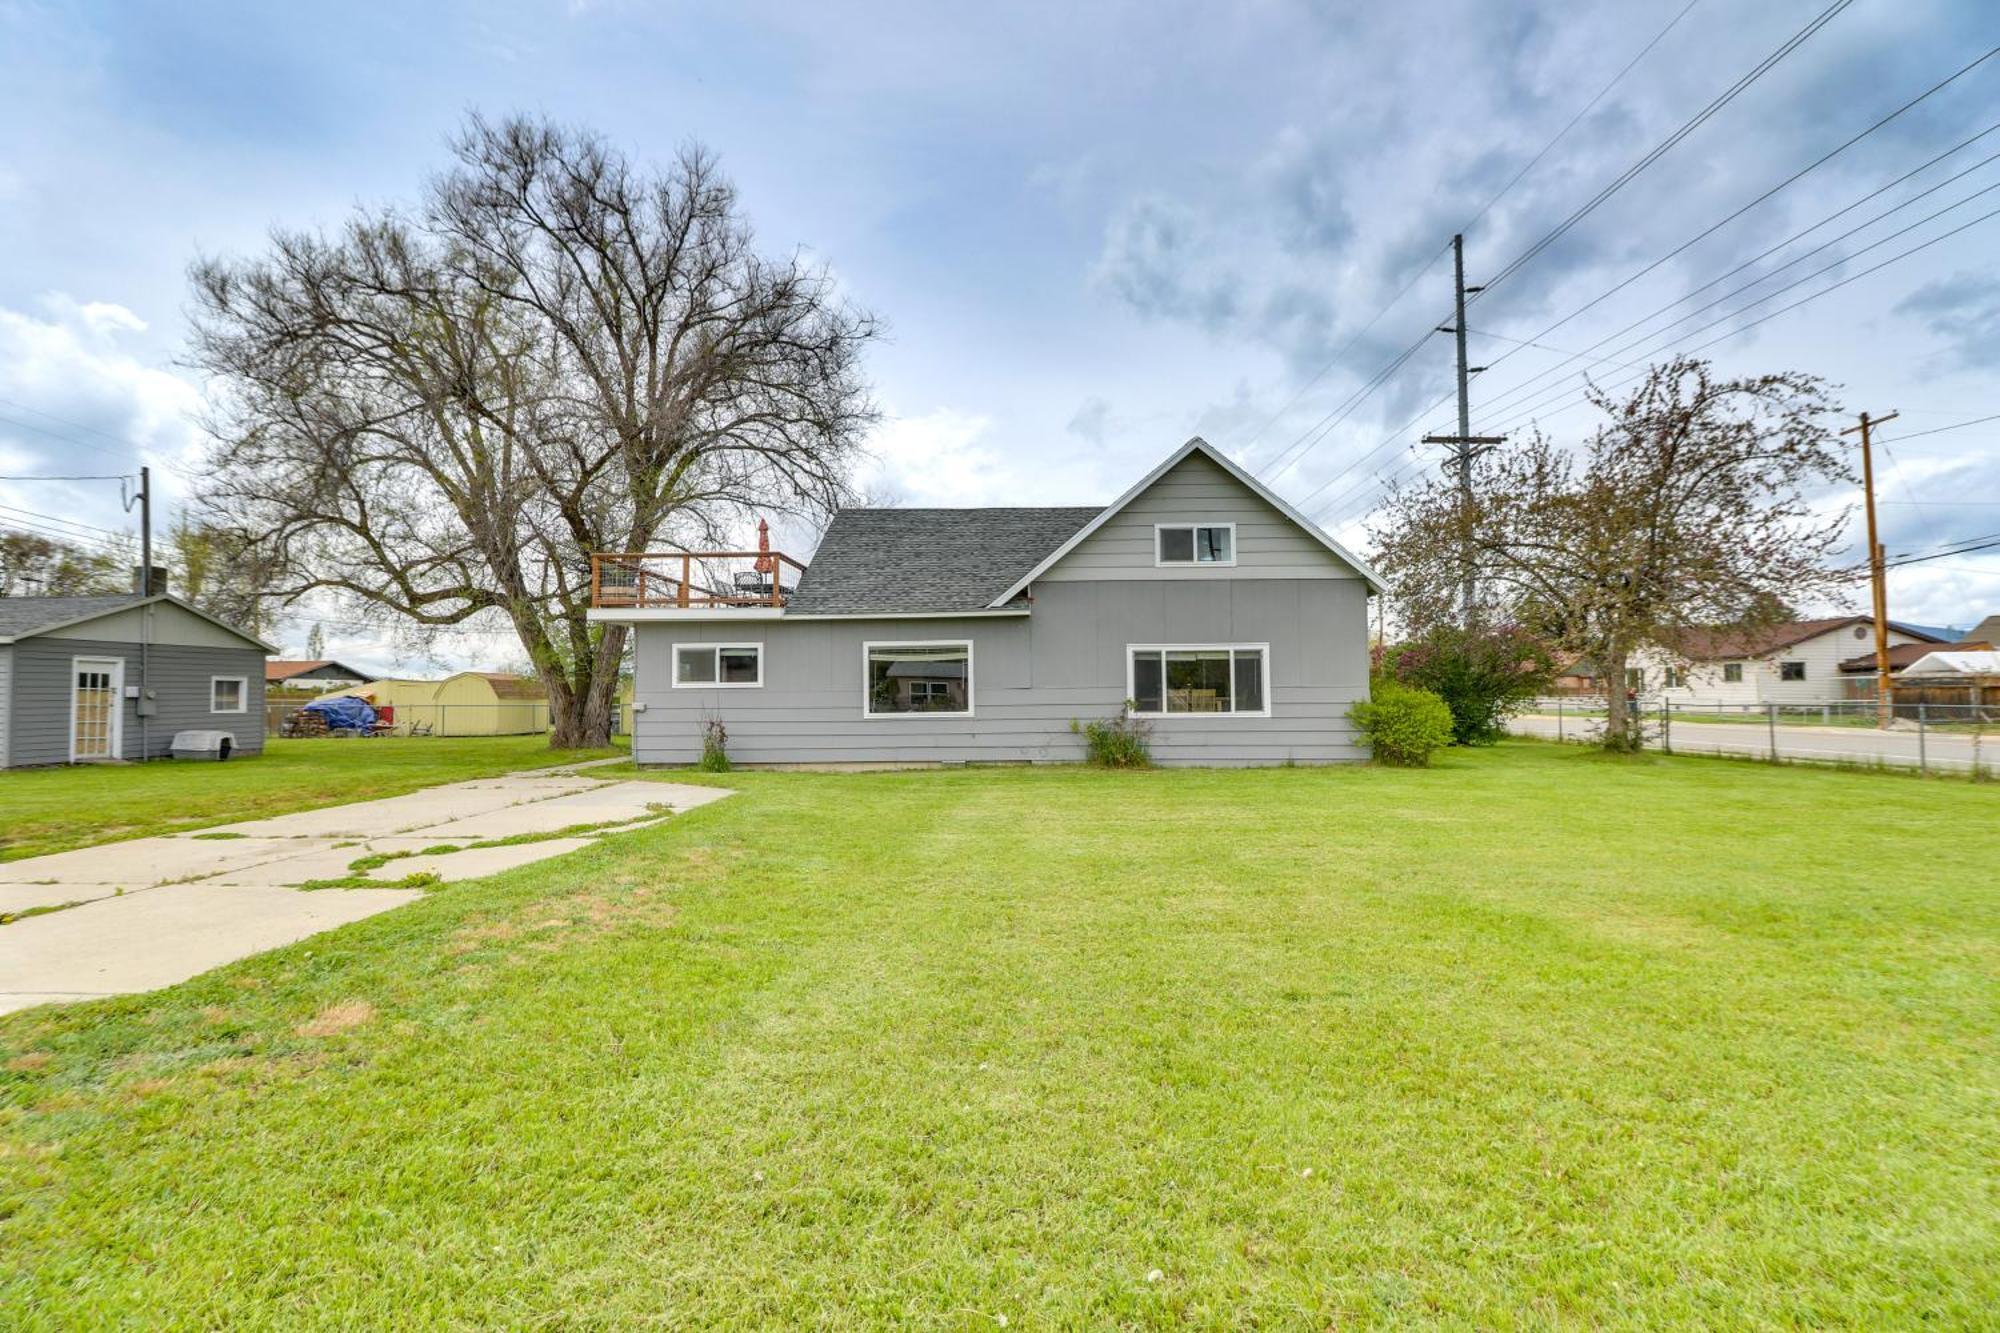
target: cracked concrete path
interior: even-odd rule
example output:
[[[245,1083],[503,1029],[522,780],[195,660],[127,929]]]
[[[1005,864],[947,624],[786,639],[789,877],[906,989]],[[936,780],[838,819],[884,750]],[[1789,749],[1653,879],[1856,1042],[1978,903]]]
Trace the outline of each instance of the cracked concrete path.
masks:
[[[410,874],[430,874],[447,881],[482,877],[584,848],[599,838],[641,827],[732,794],[727,789],[637,781],[609,781],[563,772],[521,774],[449,784],[399,796],[0,863],[0,915],[43,910],[0,927],[0,1014],[37,1004],[155,989],[229,962],[407,903],[422,890],[391,887]],[[395,857],[363,873],[386,887],[308,891],[297,885],[352,875],[351,862],[377,853]],[[526,834],[544,835],[533,841],[481,848],[465,844]],[[585,824],[616,824],[578,836],[548,836]]]

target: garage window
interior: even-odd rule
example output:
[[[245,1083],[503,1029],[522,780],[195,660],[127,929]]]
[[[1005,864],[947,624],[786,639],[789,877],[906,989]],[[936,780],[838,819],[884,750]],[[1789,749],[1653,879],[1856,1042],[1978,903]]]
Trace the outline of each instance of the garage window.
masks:
[[[211,701],[210,712],[215,713],[244,713],[247,709],[247,677],[211,677]]]
[[[677,688],[732,688],[761,686],[762,644],[675,644],[674,649],[675,666],[673,685]]]

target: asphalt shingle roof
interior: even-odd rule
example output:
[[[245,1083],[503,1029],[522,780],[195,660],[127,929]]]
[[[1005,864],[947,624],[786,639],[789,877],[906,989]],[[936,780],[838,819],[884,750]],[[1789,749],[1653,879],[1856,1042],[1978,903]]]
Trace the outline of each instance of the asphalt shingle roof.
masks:
[[[884,614],[981,610],[1103,511],[1101,506],[1083,507],[938,509],[916,508],[849,508],[837,512],[787,607],[792,614]]]
[[[39,597],[0,597],[0,639],[11,639],[118,609],[145,600],[141,595],[135,593],[103,596]]]

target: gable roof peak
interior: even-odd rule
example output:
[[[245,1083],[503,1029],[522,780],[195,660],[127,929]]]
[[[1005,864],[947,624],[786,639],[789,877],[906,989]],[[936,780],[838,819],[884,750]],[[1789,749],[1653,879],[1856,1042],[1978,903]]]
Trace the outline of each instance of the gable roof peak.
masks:
[[[1198,451],[1354,570],[1372,595],[1385,591],[1381,577],[1368,564],[1321,529],[1316,524],[1203,437],[1194,435],[1020,578],[989,605],[996,608],[1008,602],[1151,487],[1168,472]]]

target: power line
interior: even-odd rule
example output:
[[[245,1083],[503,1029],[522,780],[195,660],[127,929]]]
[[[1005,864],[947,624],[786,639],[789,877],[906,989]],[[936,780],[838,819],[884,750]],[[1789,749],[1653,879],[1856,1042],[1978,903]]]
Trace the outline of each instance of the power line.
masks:
[[[1997,123],[1880,187],[1767,248],[1724,273],[1693,289],[1621,328],[1600,338],[1579,351],[1569,352],[1547,347],[1534,339],[1512,339],[1516,343],[1559,352],[1567,359],[1543,369],[1501,392],[1489,403],[1489,407],[1519,395],[1536,382],[1554,373],[1570,362],[1587,356],[1593,351],[1654,319],[1776,253],[1850,211],[1892,189],[1981,139],[2000,130],[2000,123]],[[2000,159],[2000,154],[1994,154],[1874,216],[1868,221],[1797,257],[1728,294],[1735,295],[1773,277],[1787,267],[1824,250],[1828,246],[1864,230],[1986,165]],[[1536,340],[1590,306],[1584,306],[1565,319],[1535,335]],[[1629,279],[1612,290],[1617,291],[1630,283]],[[1713,302],[1701,309],[1711,308]]]
[[[1649,274],[1860,143],[2000,53],[2000,48],[1995,46],[1882,117],[1793,174],[1577,308],[1540,330],[1526,341],[1536,341],[1557,330]],[[1970,145],[1993,131],[1989,129],[1964,141],[1883,188],[1889,188]],[[1515,354],[1512,350],[1495,359],[1495,367]],[[1868,201],[1872,194],[1849,204],[1850,209]],[[1815,227],[1840,216],[1839,211],[1821,220]],[[1505,392],[1512,394],[1519,386]]]
[[[1525,164],[1458,230],[1461,234],[1468,232],[1551,152],[1698,4],[1700,0],[1688,0],[1687,4]],[[1435,264],[1448,246],[1439,250],[1358,333],[1348,340],[1329,362],[1318,372],[1242,446],[1246,449],[1299,401],[1306,391],[1337,364],[1379,319],[1403,299]],[[1406,354],[1396,362],[1397,367],[1409,358]],[[1291,452],[1289,447],[1278,456]]]
[[[1583,206],[1576,210],[1563,222],[1504,267],[1500,273],[1485,283],[1480,295],[1490,290],[1530,262],[1550,245],[1676,146],[1742,92],[1759,79],[1850,4],[1853,0],[1837,0],[1803,28],[1761,61],[1677,130],[1622,173]],[[1340,410],[1343,417],[1379,387],[1416,353],[1428,338],[1428,332],[1424,338],[1401,353]],[[1334,415],[1330,415],[1307,430],[1306,435],[1310,435],[1324,424],[1328,427],[1278,471],[1288,468],[1331,432],[1332,426],[1327,423]],[[1342,470],[1329,481],[1348,474],[1358,465],[1359,461]],[[1317,494],[1329,483],[1323,483],[1312,494]],[[1274,472],[1265,478],[1272,481],[1278,473]],[[1771,192],[1784,188],[1783,183]],[[1497,360],[1506,360],[1507,353]],[[1745,207],[1753,207],[1759,200]],[[1380,445],[1369,456],[1379,451]]]
[[[113,537],[123,537],[127,534],[95,525],[7,505],[0,504],[0,510],[18,515],[24,518],[73,527]]]
[[[2000,413],[1958,422],[1953,424],[1920,431],[1903,433],[1890,438],[1886,443],[1899,443],[1911,439],[1959,430],[1975,425],[2000,420]]]
[[[1633,165],[1627,169],[1539,241],[1485,282],[1490,291],[1523,267],[1674,148],[1848,7],[1854,0],[1837,0],[1833,3]]]
[[[0,475],[0,481],[19,482],[52,481],[98,481],[109,480],[128,481],[132,479],[133,474],[98,474],[94,475]]]
[[[1647,351],[1639,353],[1640,357],[1656,356],[1678,344],[1729,321],[1750,310],[1849,263],[1861,256],[2000,188],[2000,182],[1995,182],[1943,208],[1836,259],[1832,262],[1683,334],[1672,336]],[[1815,299],[1955,235],[1996,215],[1997,210],[1980,216],[1808,296],[1805,300]],[[1659,330],[1641,337],[1616,349],[1604,359],[1627,354],[1651,340],[1659,338],[1676,325],[1683,323],[1749,290],[1766,279],[1761,278],[1742,286],[1692,311]],[[1515,404],[1516,415],[1508,419],[1508,425],[1529,419],[1550,404],[1559,401],[1573,390],[1555,387],[1568,380],[1587,375],[1587,371],[1574,371],[1544,388],[1554,390],[1524,409]],[[1745,330],[1806,302],[1801,300],[1744,325]],[[1836,238],[1808,254],[1818,253],[1842,238]],[[1713,344],[1718,339],[1689,350],[1694,351]]]
[[[1612,91],[1698,4],[1699,0],[1690,1],[1607,83],[1570,120],[1557,134],[1460,228],[1460,232],[1469,232],[1516,185]]]
[[[1831,293],[2000,215],[2000,209],[1994,209],[1804,297],[1706,342],[1683,350],[1690,355],[1746,332],[1751,329]],[[1853,256],[1848,256],[1672,340],[1647,355],[1654,355],[1720,325],[1727,323],[1748,310],[1851,261]],[[1589,399],[1587,393],[1559,407],[1555,411],[1568,411]],[[1535,407],[1513,421],[1524,420],[1540,412],[1542,407]],[[1606,388],[1628,383],[1635,377],[1608,381]],[[1900,235],[1911,229],[1906,228],[1893,235]]]
[[[1448,247],[1441,247],[1367,323],[1344,343],[1333,357],[1300,387],[1285,404],[1269,417],[1241,447],[1246,450],[1256,443],[1270,427],[1295,405],[1317,382],[1333,369],[1374,325],[1403,299],[1430,270]]]

